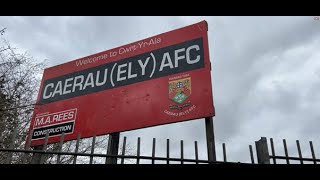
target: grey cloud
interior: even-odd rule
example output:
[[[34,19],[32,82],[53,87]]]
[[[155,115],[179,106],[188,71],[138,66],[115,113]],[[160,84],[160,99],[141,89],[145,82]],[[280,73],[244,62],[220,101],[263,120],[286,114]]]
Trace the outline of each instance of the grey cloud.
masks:
[[[216,111],[216,117],[214,117],[215,133],[218,156],[222,160],[221,142],[227,142],[228,159],[236,161],[249,161],[249,155],[248,145],[252,144],[262,136],[274,137],[278,147],[281,147],[281,138],[288,138],[289,152],[296,152],[294,141],[298,138],[305,141],[314,140],[316,145],[319,150],[318,126],[320,89],[319,80],[320,64],[316,63],[320,37],[320,24],[311,17],[0,17],[0,25],[8,27],[5,36],[10,40],[36,57],[49,59],[51,65],[59,64],[95,53],[109,49],[194,23],[204,19],[208,21],[209,27],[209,38],[210,56],[212,63],[212,72],[213,94]],[[206,158],[206,149],[204,119],[185,122],[138,130],[122,133],[122,136],[128,136],[129,143],[135,146],[137,137],[141,137],[144,145],[145,152],[151,154],[152,137],[157,137],[157,152],[164,156],[165,152],[166,138],[172,139],[172,155],[179,156],[179,142],[184,139],[186,147],[185,154],[189,157],[193,156],[193,142],[198,140],[202,158]],[[308,144],[304,144],[303,148],[307,149]],[[309,153],[305,149],[303,153]]]

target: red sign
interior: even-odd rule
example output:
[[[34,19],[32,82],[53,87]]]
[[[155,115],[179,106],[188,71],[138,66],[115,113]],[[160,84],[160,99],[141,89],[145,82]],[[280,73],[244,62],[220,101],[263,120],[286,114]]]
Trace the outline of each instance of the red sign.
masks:
[[[31,138],[31,146],[42,145],[47,132],[49,137],[48,143],[59,142],[60,134],[65,133],[65,140],[74,140],[79,133],[83,137],[90,137],[94,135],[100,135],[177,122],[213,116],[215,115],[212,94],[211,78],[210,73],[211,69],[209,57],[207,30],[207,22],[202,22],[142,40],[123,46],[102,52],[49,68],[45,69],[38,97],[29,131],[33,130]]]

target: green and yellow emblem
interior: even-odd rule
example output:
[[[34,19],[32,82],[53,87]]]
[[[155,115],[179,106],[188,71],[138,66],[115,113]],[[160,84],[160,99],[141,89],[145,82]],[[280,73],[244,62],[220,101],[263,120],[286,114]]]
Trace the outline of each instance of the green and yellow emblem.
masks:
[[[191,77],[186,78],[172,81],[169,81],[169,98],[175,102],[179,104],[183,103],[191,94]]]

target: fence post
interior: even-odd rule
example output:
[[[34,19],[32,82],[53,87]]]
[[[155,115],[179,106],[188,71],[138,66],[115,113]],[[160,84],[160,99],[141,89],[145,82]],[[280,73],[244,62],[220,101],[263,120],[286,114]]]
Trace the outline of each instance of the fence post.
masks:
[[[268,150],[267,140],[266,137],[260,137],[262,138],[258,141],[255,141],[257,156],[258,164],[270,164],[270,158]]]
[[[117,132],[115,133],[111,133],[109,136],[108,146],[107,151],[107,155],[118,155],[119,142],[120,134],[121,133]],[[117,158],[108,158],[107,156],[106,160],[106,164],[117,164]]]
[[[25,148],[23,149],[28,150],[30,149],[31,141],[33,133],[34,130],[32,129],[29,134],[27,141],[25,145]],[[27,165],[28,161],[27,163],[28,155],[27,153],[24,153],[22,160],[23,165],[25,162]]]
[[[33,153],[33,154],[30,164],[41,164],[44,162],[42,162],[44,158],[45,154],[39,153]],[[33,151],[34,150],[40,150],[45,151],[47,147],[49,135],[49,133],[47,132],[45,137],[45,141],[44,145],[42,145],[34,147]]]
[[[205,119],[206,135],[207,145],[208,161],[211,163],[215,161],[216,161],[216,157],[215,142],[214,135],[213,118],[211,117],[206,117]]]
[[[41,162],[41,155],[43,154],[37,153],[33,153],[32,158],[30,164],[40,164]],[[36,146],[32,149],[35,150],[42,150],[43,149],[43,145],[39,146]]]
[[[18,130],[17,129],[16,127],[11,135],[11,141],[9,147],[9,149],[13,149],[14,147],[16,135]],[[12,156],[12,152],[9,152],[6,159],[6,164],[11,164]]]

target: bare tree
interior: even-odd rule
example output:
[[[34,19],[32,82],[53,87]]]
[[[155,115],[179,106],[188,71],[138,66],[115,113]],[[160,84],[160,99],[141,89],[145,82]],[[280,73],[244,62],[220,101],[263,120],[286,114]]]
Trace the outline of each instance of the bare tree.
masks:
[[[38,62],[27,53],[19,51],[18,49],[11,46],[6,40],[2,39],[0,47],[0,119],[0,148],[6,148],[10,144],[11,136],[15,135],[15,140],[14,147],[23,147],[24,145],[26,134],[31,118],[38,89],[40,82],[40,76],[45,66],[44,62]],[[5,156],[2,152],[0,155],[0,162],[2,162]]]
[[[8,28],[2,28],[4,29],[0,30],[0,35],[2,35],[6,32],[4,31]]]

